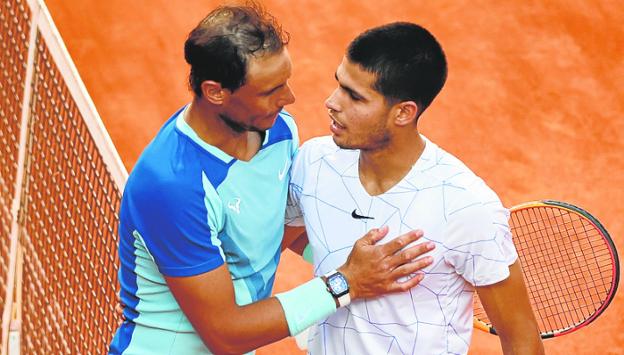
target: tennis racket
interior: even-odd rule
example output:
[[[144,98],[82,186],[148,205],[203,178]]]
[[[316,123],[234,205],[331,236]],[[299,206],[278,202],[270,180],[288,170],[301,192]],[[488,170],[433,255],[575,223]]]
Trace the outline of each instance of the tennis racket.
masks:
[[[511,208],[510,227],[514,238],[514,242],[522,264],[523,273],[532,307],[536,317],[542,339],[561,336],[580,329],[594,321],[608,306],[614,297],[619,281],[619,264],[617,252],[613,242],[608,233],[599,221],[585,210],[567,203],[549,200],[525,203]],[[475,292],[474,313],[474,327],[492,334],[496,333]]]

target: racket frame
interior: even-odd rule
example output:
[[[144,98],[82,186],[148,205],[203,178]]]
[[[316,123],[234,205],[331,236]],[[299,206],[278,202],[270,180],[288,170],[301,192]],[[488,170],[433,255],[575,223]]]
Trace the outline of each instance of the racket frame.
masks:
[[[531,201],[514,206],[510,209],[511,212],[529,208],[554,206],[578,215],[586,219],[597,229],[607,245],[610,251],[613,275],[611,287],[606,298],[598,309],[592,313],[589,317],[578,323],[569,326],[565,328],[540,333],[541,339],[546,339],[560,336],[568,334],[587,326],[603,313],[613,300],[618,287],[620,270],[619,263],[619,259],[615,245],[607,230],[595,217],[585,210],[577,206],[568,203],[555,200],[546,199],[544,200]],[[474,317],[473,320],[473,327],[491,334],[497,335],[496,331],[492,325]]]

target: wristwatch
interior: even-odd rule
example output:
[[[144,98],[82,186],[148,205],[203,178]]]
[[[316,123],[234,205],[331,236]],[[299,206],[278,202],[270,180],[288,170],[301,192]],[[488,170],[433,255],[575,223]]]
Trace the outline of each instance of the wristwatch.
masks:
[[[327,287],[328,292],[333,296],[337,303],[339,307],[343,307],[349,305],[351,300],[349,293],[349,285],[346,279],[343,274],[335,270],[334,270],[324,275],[324,279]]]

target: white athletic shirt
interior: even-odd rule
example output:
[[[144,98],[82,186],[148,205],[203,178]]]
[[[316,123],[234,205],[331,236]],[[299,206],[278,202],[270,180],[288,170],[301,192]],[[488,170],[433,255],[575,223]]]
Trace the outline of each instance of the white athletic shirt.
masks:
[[[509,211],[503,207],[495,193],[460,161],[424,137],[426,145],[423,153],[406,177],[388,191],[378,196],[370,196],[363,187],[358,176],[359,151],[338,149],[330,136],[309,140],[301,147],[293,165],[287,221],[291,225],[305,225],[314,256],[315,275],[322,275],[342,265],[350,252],[355,241],[371,229],[389,225],[389,234],[379,243],[384,243],[410,230],[423,229],[425,240],[434,241],[437,247],[430,254],[435,262],[425,269],[425,278],[420,284],[408,292],[371,299],[358,300],[341,309],[311,330],[308,341],[308,351],[312,354],[464,354],[468,351],[472,330],[474,286],[492,285],[508,277],[509,267],[517,259],[508,224]]]

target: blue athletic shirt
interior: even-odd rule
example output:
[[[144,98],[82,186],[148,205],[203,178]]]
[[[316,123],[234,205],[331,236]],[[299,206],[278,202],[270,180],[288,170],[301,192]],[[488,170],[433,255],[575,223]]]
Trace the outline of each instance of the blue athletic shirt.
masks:
[[[110,354],[199,354],[210,353],[196,333],[174,298],[162,275],[174,277],[198,275],[212,270],[227,262],[234,285],[237,305],[245,305],[270,296],[279,259],[291,163],[298,146],[297,130],[293,118],[284,111],[279,114],[273,127],[267,131],[262,146],[256,155],[248,162],[238,160],[201,140],[182,117],[186,107],[179,110],[168,120],[142,154],[128,179],[121,202],[119,236],[121,300],[125,305],[124,312],[125,320],[118,330],[111,344]],[[197,312],[210,312],[210,309],[198,309]],[[220,292],[216,288],[208,292]]]

